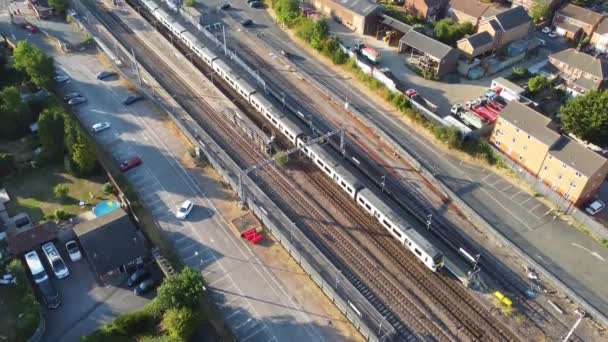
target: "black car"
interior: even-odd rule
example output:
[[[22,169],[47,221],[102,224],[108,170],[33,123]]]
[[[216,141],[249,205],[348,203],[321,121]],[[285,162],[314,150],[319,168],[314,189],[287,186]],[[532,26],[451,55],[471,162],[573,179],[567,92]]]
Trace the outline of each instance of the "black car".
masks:
[[[124,105],[130,105],[134,103],[144,99],[143,95],[135,94],[127,97],[123,102]]]
[[[253,1],[249,3],[250,7],[254,8],[258,8],[262,7],[262,3],[259,1]]]
[[[58,308],[61,304],[61,300],[60,296],[58,292],[49,279],[47,279],[37,284],[42,294],[43,299],[48,308],[53,309]]]
[[[127,284],[130,287],[137,285],[138,283],[147,278],[150,276],[150,272],[145,268],[142,268],[137,270],[129,276]]]
[[[67,102],[72,99],[77,97],[81,97],[81,94],[76,92],[71,92],[73,93],[69,93],[64,96],[64,101]]]
[[[107,71],[102,71],[96,74],[96,78],[99,80],[102,80],[112,77],[119,75],[115,72]]]
[[[31,224],[31,222],[28,216],[22,216],[24,217],[20,217],[14,221],[15,225],[17,228],[21,228],[27,225]]]
[[[155,287],[155,281],[152,279],[147,279],[143,281],[136,287],[135,286],[134,293],[137,295],[142,295],[148,292]]]
[[[225,3],[223,4],[219,7],[222,10],[226,10],[232,7],[231,6],[229,3]]]
[[[242,20],[241,25],[246,27],[247,26],[251,25],[254,22],[250,19],[247,19],[243,21]]]

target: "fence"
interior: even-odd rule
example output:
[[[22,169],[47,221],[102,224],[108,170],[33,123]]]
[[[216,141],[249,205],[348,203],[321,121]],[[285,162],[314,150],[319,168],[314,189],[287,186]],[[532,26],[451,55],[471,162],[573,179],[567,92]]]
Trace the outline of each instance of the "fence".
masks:
[[[312,279],[361,333],[367,340],[380,341],[391,339],[395,332],[392,326],[386,323],[384,318],[341,273],[327,258],[265,194],[248,176],[244,176],[242,181],[243,193],[250,209],[302,267]],[[189,116],[175,101],[137,61],[133,61],[131,54],[104,28],[92,32],[85,28],[96,42],[104,42],[98,45],[110,55],[122,76],[133,84],[141,77],[141,83],[137,88],[141,93],[146,95],[162,108],[190,141],[194,146],[199,146],[206,158],[226,183],[230,185],[235,192],[239,193],[238,175],[242,172],[238,166],[205,131],[192,120]],[[114,50],[109,50],[107,46],[114,46]]]

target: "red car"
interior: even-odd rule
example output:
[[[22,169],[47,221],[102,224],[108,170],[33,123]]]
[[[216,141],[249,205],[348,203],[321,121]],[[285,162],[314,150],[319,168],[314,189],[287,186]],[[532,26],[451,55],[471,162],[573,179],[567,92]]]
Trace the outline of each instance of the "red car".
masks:
[[[38,32],[38,28],[32,24],[28,23],[29,22],[25,22],[21,24],[21,27],[27,30],[31,33],[35,33]]]
[[[132,157],[122,162],[119,166],[121,172],[125,172],[140,165],[143,161],[138,157]]]

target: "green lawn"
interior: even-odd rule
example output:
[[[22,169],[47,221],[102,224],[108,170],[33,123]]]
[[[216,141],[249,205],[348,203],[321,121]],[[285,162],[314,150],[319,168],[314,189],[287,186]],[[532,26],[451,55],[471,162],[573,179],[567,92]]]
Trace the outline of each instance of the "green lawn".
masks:
[[[76,178],[65,171],[62,165],[53,165],[28,172],[23,175],[14,176],[4,181],[3,184],[12,200],[7,204],[10,216],[26,210],[34,222],[41,222],[46,215],[53,215],[56,209],[62,208],[71,214],[75,215],[91,209],[90,205],[79,207],[79,201],[83,200],[93,205],[111,197],[102,193],[102,185],[107,181],[102,174],[92,176],[85,179]],[[61,201],[55,198],[52,188],[61,183],[66,183],[69,187],[68,199]],[[91,199],[89,193],[92,193],[95,197]]]
[[[0,285],[0,340],[9,342],[16,341],[24,341],[34,332],[38,324],[37,314],[32,317],[25,318],[22,314],[25,314],[24,310],[24,299],[21,299],[22,295],[18,290],[16,286],[8,286]],[[22,315],[20,323],[19,321],[19,316]]]

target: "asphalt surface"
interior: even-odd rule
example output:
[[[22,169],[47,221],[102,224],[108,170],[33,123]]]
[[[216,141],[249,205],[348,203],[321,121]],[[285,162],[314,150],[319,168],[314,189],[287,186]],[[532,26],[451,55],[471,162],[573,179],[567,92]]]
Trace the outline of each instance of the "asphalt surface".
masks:
[[[535,198],[526,194],[518,186],[491,172],[453,157],[437,149],[424,137],[397,119],[389,116],[366,95],[349,86],[349,80],[338,77],[290,41],[289,37],[273,23],[266,11],[259,9],[251,9],[242,1],[230,1],[233,8],[225,12],[236,19],[251,18],[255,24],[248,28],[237,25],[228,30],[247,30],[262,39],[276,50],[269,53],[285,50],[298,57],[296,65],[328,88],[340,98],[347,98],[351,106],[355,107],[414,156],[487,221],[565,284],[604,314],[608,316],[608,288],[604,283],[608,276],[608,251],[563,221],[555,220],[547,207]],[[220,21],[225,14],[215,10],[222,1],[207,1],[203,4],[209,9],[209,15],[204,18],[204,25]]]
[[[72,54],[58,54],[37,34],[24,37],[26,31],[9,24],[7,15],[0,18],[0,33],[19,39],[27,39],[38,46],[46,53],[54,56],[56,65],[61,72],[71,77],[71,82],[60,87],[63,93],[78,91],[88,98],[88,102],[77,106],[75,111],[86,127],[102,121],[110,122],[111,128],[95,135],[97,142],[110,150],[117,163],[132,156],[139,156],[143,161],[142,165],[126,173],[127,178],[136,190],[146,206],[174,244],[177,253],[185,264],[201,271],[208,285],[210,297],[218,306],[226,322],[239,340],[249,341],[304,340],[324,340],[325,327],[318,326],[298,304],[294,302],[287,291],[245,244],[231,233],[228,224],[210,201],[204,189],[215,185],[198,173],[191,173],[182,167],[175,151],[185,151],[182,140],[167,130],[163,120],[156,114],[158,110],[147,101],[140,102],[130,106],[124,106],[121,101],[130,94],[119,80],[98,81],[95,77],[96,72],[104,70],[92,49]],[[192,200],[195,206],[187,220],[181,221],[175,218],[175,209],[186,199]],[[103,321],[107,321],[124,311],[110,310],[102,315]],[[101,320],[72,324],[84,324],[93,329],[101,322]],[[82,317],[83,321],[93,317]]]

